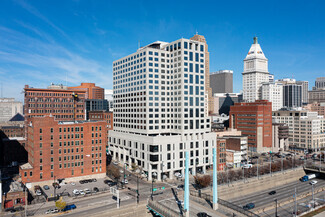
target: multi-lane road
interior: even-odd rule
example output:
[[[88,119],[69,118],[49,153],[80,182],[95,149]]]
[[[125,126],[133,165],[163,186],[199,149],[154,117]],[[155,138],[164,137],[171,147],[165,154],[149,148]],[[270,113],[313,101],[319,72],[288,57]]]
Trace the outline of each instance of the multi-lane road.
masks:
[[[234,199],[229,202],[231,202],[241,207],[249,203],[253,203],[255,204],[255,208],[250,211],[252,211],[257,210],[256,209],[272,205],[273,205],[274,207],[276,198],[279,201],[283,201],[283,199],[289,199],[293,198],[296,188],[296,192],[297,196],[301,195],[303,193],[310,192],[312,191],[312,187],[309,183],[309,181],[305,182],[300,182],[298,179],[297,181],[284,185],[271,189],[270,189],[249,195],[237,198]],[[314,179],[312,180],[316,180],[319,182],[313,187],[316,188],[325,186],[325,180],[319,179]],[[276,190],[276,194],[272,195],[268,193],[274,190],[275,192]]]

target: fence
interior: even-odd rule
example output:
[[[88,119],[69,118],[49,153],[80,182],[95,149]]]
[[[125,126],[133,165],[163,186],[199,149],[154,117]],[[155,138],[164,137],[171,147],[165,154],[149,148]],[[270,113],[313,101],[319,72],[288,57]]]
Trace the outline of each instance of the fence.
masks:
[[[218,204],[222,205],[230,209],[235,210],[235,211],[247,216],[252,217],[258,217],[260,216],[250,211],[246,210],[245,210],[241,207],[237,205],[221,199],[219,197],[218,199]],[[213,201],[213,197],[212,195],[200,192],[201,191],[190,190],[190,194],[193,196],[199,197],[209,201]]]

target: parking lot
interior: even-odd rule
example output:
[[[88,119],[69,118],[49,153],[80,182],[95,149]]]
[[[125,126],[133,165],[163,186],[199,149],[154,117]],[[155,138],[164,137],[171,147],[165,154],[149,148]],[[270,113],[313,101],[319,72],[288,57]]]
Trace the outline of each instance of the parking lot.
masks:
[[[55,189],[55,194],[61,196],[75,196],[80,197],[84,196],[84,194],[79,191],[82,190],[86,194],[93,194],[97,192],[103,191],[107,191],[109,190],[109,186],[108,185],[104,183],[104,180],[110,178],[100,178],[98,179],[94,179],[91,181],[86,182],[88,183],[83,183],[81,180],[73,182],[65,182],[65,180],[61,180],[63,181],[59,184],[60,186],[61,187]],[[48,197],[53,197],[54,195],[54,189],[53,185],[46,185],[50,188],[48,189],[44,188],[44,184],[43,186],[41,186],[42,190],[46,195]],[[78,190],[79,194],[77,195],[73,194],[73,190]],[[89,192],[85,192],[85,190],[87,191]]]

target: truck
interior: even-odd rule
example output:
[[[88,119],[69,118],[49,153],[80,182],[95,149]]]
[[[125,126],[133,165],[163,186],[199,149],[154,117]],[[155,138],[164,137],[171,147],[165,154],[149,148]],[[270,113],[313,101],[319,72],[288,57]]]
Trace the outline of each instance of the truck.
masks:
[[[316,175],[314,174],[308,174],[310,175],[306,175],[300,178],[300,181],[305,182],[314,178],[316,178]]]
[[[71,210],[76,208],[76,205],[75,204],[72,204],[68,205],[63,209],[61,211],[65,212],[66,211]]]

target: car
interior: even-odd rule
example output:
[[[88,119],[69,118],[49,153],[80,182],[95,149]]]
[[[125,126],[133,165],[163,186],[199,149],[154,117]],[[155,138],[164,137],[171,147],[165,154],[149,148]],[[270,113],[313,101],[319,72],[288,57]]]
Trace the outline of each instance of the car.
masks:
[[[254,203],[250,203],[248,204],[247,204],[244,206],[243,207],[244,210],[249,210],[255,208],[255,204]]]
[[[87,194],[90,194],[92,192],[87,188],[85,190],[84,188],[84,192]]]
[[[124,178],[121,182],[121,183],[126,184],[128,184],[128,180],[126,178],[124,181]]]
[[[109,180],[104,180],[104,183],[107,184],[111,183],[113,181]]]
[[[35,191],[35,193],[37,196],[41,196],[42,194],[42,193],[39,189]]]
[[[114,165],[118,165],[120,163],[116,161],[113,162]]]
[[[276,194],[276,191],[272,190],[274,191],[269,192],[269,195],[273,195]]]
[[[64,212],[72,209],[76,209],[77,208],[75,204],[70,204],[72,205],[68,205],[63,209],[61,210]]]
[[[252,167],[252,164],[245,164],[241,167],[247,169]]]
[[[85,183],[84,180],[80,180],[79,182],[80,184],[84,184]]]
[[[99,189],[96,187],[94,187],[93,190],[95,192],[99,192]]]
[[[177,191],[178,190],[184,189],[184,185],[180,184],[182,185],[178,185],[177,187]]]
[[[117,185],[117,182],[112,182],[108,185],[111,187]]]
[[[79,190],[80,195],[85,195],[85,192],[83,190]]]
[[[56,182],[55,182],[51,184],[53,185],[53,187],[58,189],[62,187]]]
[[[317,181],[314,180],[309,183],[312,185],[318,184],[317,183]]]
[[[45,185],[43,187],[45,190],[49,190],[51,188],[47,185]]]
[[[62,182],[59,184],[62,188],[62,186],[67,185],[67,182]]]
[[[179,171],[178,173],[177,171],[174,175],[177,177],[180,175]]]
[[[73,186],[75,186],[77,184],[74,182],[69,183]]]
[[[184,202],[182,200],[178,200],[177,203],[179,205],[184,205]]]
[[[92,182],[97,182],[97,180],[98,179],[94,178],[93,177]]]
[[[211,216],[204,212],[201,212],[197,214],[197,217],[211,217]]]
[[[58,213],[60,211],[58,209],[54,208],[55,209],[51,209],[51,213]]]
[[[83,180],[84,183],[88,183],[90,181],[86,180]]]
[[[46,211],[45,214],[50,214],[51,213],[51,209],[50,209]]]
[[[75,195],[79,195],[80,194],[79,190],[75,189],[74,189],[72,193]]]

